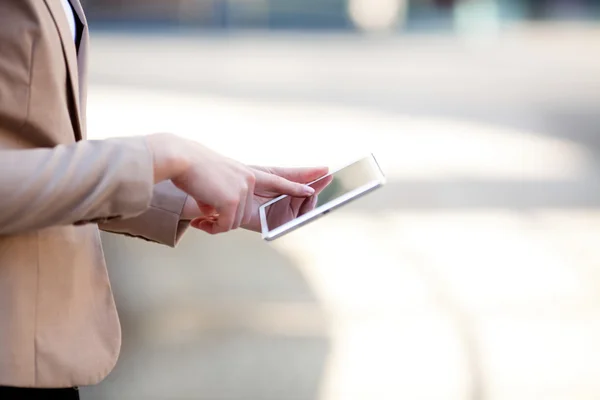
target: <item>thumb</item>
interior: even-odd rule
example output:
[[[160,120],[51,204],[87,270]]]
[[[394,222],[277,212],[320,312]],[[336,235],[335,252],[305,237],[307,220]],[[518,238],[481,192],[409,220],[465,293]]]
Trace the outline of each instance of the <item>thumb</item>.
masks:
[[[290,181],[277,175],[261,171],[255,170],[256,186],[257,189],[282,194],[290,195],[296,197],[307,197],[312,195],[315,193],[314,189],[307,185]]]

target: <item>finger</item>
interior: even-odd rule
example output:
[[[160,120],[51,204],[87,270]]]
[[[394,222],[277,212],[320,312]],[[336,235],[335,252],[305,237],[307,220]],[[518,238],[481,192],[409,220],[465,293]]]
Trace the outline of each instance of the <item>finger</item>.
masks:
[[[291,198],[290,203],[290,209],[291,209],[294,216],[294,218],[298,216],[298,212],[302,205],[306,203],[312,196],[310,197],[295,197]]]
[[[246,204],[247,204],[246,200],[248,196],[247,188],[244,192],[240,193],[240,197],[233,225],[232,224],[232,229],[236,229],[239,228],[243,220],[245,212]]]
[[[190,222],[190,226],[196,229],[201,230],[207,233],[212,234],[213,234],[213,227],[215,223],[215,221],[203,218],[198,218],[196,219],[195,219]]]
[[[271,191],[280,194],[285,194],[297,197],[306,197],[315,193],[314,189],[309,186],[299,183],[293,182],[280,176],[260,171],[256,171],[256,187],[265,190]]]
[[[246,225],[250,223],[253,213],[253,206],[255,187],[254,180],[250,181],[252,182],[249,182],[248,192],[246,200],[246,204],[244,216],[242,222],[243,225]]]
[[[322,167],[300,168],[293,168],[271,167],[264,169],[273,174],[294,182],[303,183],[308,183],[313,181],[325,175],[329,172],[329,167]]]
[[[318,199],[318,195],[314,195],[314,196],[309,197],[302,205],[299,210],[298,215],[299,216],[303,215],[315,209]]]
[[[324,190],[333,180],[333,176],[329,175],[322,178],[311,184],[311,188],[312,186],[315,190],[315,193],[318,194]]]
[[[216,215],[217,213],[216,209],[212,206],[203,204],[198,204],[200,212],[201,212],[203,216],[207,216]]]
[[[222,233],[227,232],[231,230],[234,224],[238,208],[238,202],[232,202],[227,205],[216,209],[219,214],[215,225],[213,228],[213,233]]]
[[[189,222],[193,227],[196,223],[197,224],[201,223],[205,221],[212,222],[216,222],[217,220],[217,216],[212,215],[210,216],[203,216],[195,218]]]
[[[205,221],[200,225],[200,230],[202,230],[207,233],[211,235],[216,235],[223,232],[220,231],[216,222],[206,221]]]
[[[202,220],[201,218],[197,218],[190,221],[190,226],[196,229],[199,229],[199,225],[201,224]]]

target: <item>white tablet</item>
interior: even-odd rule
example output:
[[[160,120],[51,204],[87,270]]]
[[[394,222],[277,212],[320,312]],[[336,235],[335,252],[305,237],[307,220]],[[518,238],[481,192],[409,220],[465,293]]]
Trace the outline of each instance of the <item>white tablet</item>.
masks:
[[[309,185],[315,189],[315,194],[307,198],[301,198],[284,195],[267,202],[259,209],[263,240],[273,240],[282,236],[348,202],[364,195],[385,184],[385,177],[374,156],[370,155],[317,179]]]

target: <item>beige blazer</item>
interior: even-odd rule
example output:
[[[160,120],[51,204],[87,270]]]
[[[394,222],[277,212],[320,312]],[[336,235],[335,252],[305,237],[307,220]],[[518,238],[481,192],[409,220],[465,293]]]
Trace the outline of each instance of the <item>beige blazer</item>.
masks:
[[[0,0],[0,385],[31,387],[65,387],[95,384],[103,379],[115,365],[120,350],[120,327],[108,278],[98,229],[140,237],[174,247],[187,225],[179,219],[186,196],[169,182],[153,186],[152,156],[141,137],[95,141],[86,141],[86,70],[89,41],[87,25],[83,31],[78,53],[60,0]],[[85,25],[85,17],[79,0],[70,0],[79,18]]]

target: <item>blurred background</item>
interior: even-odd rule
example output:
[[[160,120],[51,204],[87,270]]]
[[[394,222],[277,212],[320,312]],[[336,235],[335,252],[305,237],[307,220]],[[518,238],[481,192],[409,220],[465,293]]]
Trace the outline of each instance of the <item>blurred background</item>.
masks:
[[[100,386],[81,390],[83,399],[312,400],[456,399],[463,400],[600,399],[600,34],[600,1],[590,0],[88,0],[84,4],[92,31],[91,85],[88,112],[90,138],[99,138],[169,131],[198,140],[227,155],[249,163],[299,166],[325,163],[334,169],[372,151],[389,179],[386,187],[274,242],[264,243],[257,234],[241,231],[213,238],[190,230],[176,250],[106,233],[102,236],[123,327],[123,352],[115,370]]]

